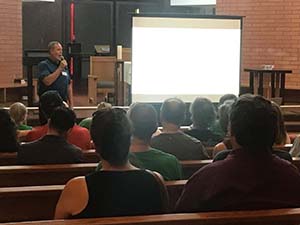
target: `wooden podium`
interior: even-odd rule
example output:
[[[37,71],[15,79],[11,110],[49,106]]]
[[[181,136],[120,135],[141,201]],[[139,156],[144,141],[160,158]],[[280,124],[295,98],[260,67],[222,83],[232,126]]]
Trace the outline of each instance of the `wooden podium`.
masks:
[[[253,94],[258,94],[267,97],[273,98],[277,97],[281,97],[282,98],[282,102],[284,105],[285,99],[285,84],[286,74],[291,74],[293,70],[278,69],[274,69],[270,70],[253,68],[248,68],[243,70],[246,72],[249,72],[250,76],[249,82],[249,86]],[[271,90],[270,96],[266,96],[264,92],[264,84],[267,83],[268,87],[266,88]],[[266,78],[269,74],[271,77],[271,82],[264,82],[268,79]],[[255,86],[255,82],[258,78],[258,87],[256,84]]]
[[[116,57],[111,56],[107,57],[95,56],[91,56],[90,59],[90,74],[88,77],[88,93],[89,103],[92,104],[97,104],[97,95],[98,93],[103,94],[106,100],[108,99],[109,95],[110,94],[114,94],[115,90],[115,73]]]
[[[102,94],[107,101],[111,95],[114,96],[114,105],[125,106],[128,102],[128,98],[126,93],[128,92],[128,86],[126,83],[126,79],[124,79],[124,74],[125,72],[124,67],[125,63],[131,61],[131,49],[124,48],[122,55],[122,60],[117,60],[116,56],[94,56],[90,57],[90,72],[88,78],[88,94],[89,104],[94,105],[98,104],[97,95],[98,93]]]

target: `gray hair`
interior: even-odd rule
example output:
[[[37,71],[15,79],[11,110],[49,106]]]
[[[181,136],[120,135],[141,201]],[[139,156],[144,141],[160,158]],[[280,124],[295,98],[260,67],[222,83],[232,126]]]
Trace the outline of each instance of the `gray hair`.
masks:
[[[56,45],[60,44],[60,42],[56,41],[51,41],[50,43],[49,41],[48,48],[48,52],[50,52],[54,47]]]

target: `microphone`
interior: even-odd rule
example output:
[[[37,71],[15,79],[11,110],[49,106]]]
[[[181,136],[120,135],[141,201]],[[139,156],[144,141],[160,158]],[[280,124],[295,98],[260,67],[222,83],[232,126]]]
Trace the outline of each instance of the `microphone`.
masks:
[[[65,60],[64,56],[61,56],[60,58],[60,62],[61,61]]]
[[[60,62],[64,60],[65,60],[64,56],[61,56],[60,58]],[[68,70],[68,65],[64,68],[67,70]]]

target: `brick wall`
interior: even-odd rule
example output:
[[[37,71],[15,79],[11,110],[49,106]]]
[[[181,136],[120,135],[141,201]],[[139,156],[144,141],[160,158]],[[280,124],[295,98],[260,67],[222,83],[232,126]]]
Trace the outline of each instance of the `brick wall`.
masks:
[[[12,84],[14,78],[18,77],[22,77],[22,0],[0,0],[0,86],[7,84]]]
[[[276,68],[291,69],[293,70],[293,74],[287,77],[287,88],[296,89],[300,89],[300,5],[300,1],[296,0],[221,0],[217,0],[216,14],[221,15],[234,15],[247,16],[244,20],[243,35],[243,61],[242,68],[249,67],[256,67],[263,64],[274,64]],[[248,85],[248,77],[244,72],[242,75],[242,85]]]

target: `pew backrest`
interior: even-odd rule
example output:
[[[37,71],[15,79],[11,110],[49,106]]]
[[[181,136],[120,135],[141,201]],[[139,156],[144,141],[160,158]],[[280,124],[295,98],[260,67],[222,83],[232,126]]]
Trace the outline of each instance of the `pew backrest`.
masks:
[[[85,164],[72,164],[50,165],[43,165],[21,166],[0,166],[0,187],[8,187],[27,186],[50,185],[57,185],[64,184],[72,178],[79,176],[83,176],[90,173],[94,171],[98,163],[87,163]]]
[[[175,214],[154,215],[146,216],[121,217],[88,219],[70,220],[44,221],[21,223],[2,224],[5,225],[76,225],[82,224],[87,225],[167,225],[165,224],[172,225],[299,225],[300,221],[300,211],[299,207],[294,209],[278,209],[270,210],[248,211],[219,212],[199,213]]]
[[[55,210],[56,205],[64,185],[56,185],[54,186],[12,187],[4,188],[0,188],[0,222],[19,221],[49,220],[53,218]],[[174,210],[176,202],[180,196],[186,182],[185,180],[181,181],[170,181],[166,182],[166,185],[169,197],[169,204],[170,212]]]
[[[0,153],[0,166],[17,165],[17,153]],[[98,163],[100,160],[99,154],[94,150],[92,148],[91,150],[87,150],[83,151],[83,162],[86,163]]]

